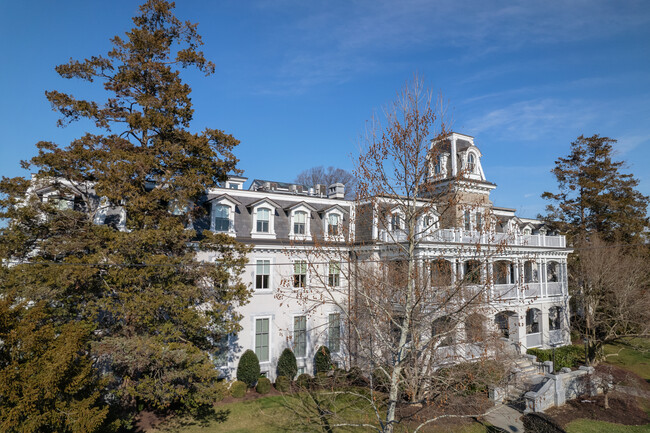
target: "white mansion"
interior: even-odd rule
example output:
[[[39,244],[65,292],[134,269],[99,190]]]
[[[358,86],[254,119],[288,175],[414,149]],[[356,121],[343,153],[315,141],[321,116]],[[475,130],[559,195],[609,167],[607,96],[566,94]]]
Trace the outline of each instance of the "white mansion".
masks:
[[[232,376],[242,353],[248,349],[255,350],[263,372],[274,378],[278,357],[284,348],[291,347],[297,358],[300,371],[312,373],[314,352],[319,345],[327,345],[335,357],[345,351],[342,337],[345,326],[344,314],[333,303],[307,304],[289,301],[283,294],[295,287],[317,293],[325,285],[338,288],[341,294],[354,289],[338,262],[308,263],[304,252],[322,240],[335,241],[345,233],[348,242],[370,245],[380,256],[402,237],[399,216],[392,215],[384,222],[377,213],[361,214],[356,203],[344,198],[344,186],[340,184],[307,186],[259,180],[253,180],[248,190],[242,189],[247,178],[231,176],[222,187],[209,190],[207,198],[210,208],[209,230],[230,234],[242,243],[254,245],[244,277],[253,293],[249,303],[238,308],[243,317],[239,334],[228,338],[229,354],[217,361],[225,375]],[[486,180],[481,163],[481,153],[470,136],[453,133],[444,142],[431,144],[439,147],[439,156],[430,169],[438,175],[439,184],[455,183],[464,200],[473,202],[471,207],[457,208],[452,218],[433,213],[427,222],[432,229],[422,234],[417,251],[423,262],[432,261],[442,262],[448,271],[451,283],[469,277],[469,283],[486,284],[486,320],[521,352],[529,348],[566,344],[569,340],[567,273],[566,260],[570,250],[566,248],[564,236],[554,233],[541,221],[517,217],[514,209],[493,206],[488,195],[496,186]],[[497,245],[506,245],[498,252],[477,263],[468,252],[472,248],[488,248]],[[205,253],[200,257],[208,262],[218,259]],[[463,333],[461,324],[455,332]]]

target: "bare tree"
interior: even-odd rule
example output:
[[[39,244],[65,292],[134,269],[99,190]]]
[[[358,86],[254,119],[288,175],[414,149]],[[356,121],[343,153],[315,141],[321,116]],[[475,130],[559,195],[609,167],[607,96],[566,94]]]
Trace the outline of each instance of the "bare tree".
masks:
[[[319,281],[303,289],[292,287],[278,295],[313,306],[331,303],[345,319],[341,362],[353,368],[369,382],[367,388],[322,389],[318,398],[318,419],[325,431],[342,426],[363,426],[384,432],[392,432],[397,424],[404,422],[415,431],[440,418],[478,416],[485,412],[484,406],[468,412],[432,413],[432,407],[469,382],[467,377],[491,374],[491,380],[497,381],[505,375],[505,364],[485,361],[487,357],[497,359],[503,352],[498,350],[499,339],[496,330],[487,325],[488,288],[492,277],[487,271],[487,259],[504,251],[508,242],[479,242],[491,236],[493,220],[487,211],[474,245],[456,248],[453,253],[464,258],[466,265],[462,278],[451,263],[430,255],[430,250],[420,248],[423,242],[442,242],[441,223],[457,224],[464,210],[479,207],[480,203],[457,188],[458,182],[472,183],[460,173],[457,182],[443,182],[442,174],[434,167],[448,134],[441,100],[434,100],[421,81],[417,79],[403,89],[381,117],[374,117],[361,145],[361,154],[356,164],[357,196],[354,213],[350,218],[355,224],[327,233],[312,247],[303,248],[311,275]],[[330,276],[332,263],[341,279],[334,285]],[[471,360],[470,375],[457,365]],[[340,396],[345,395],[345,412],[341,410]],[[356,416],[350,416],[350,407],[358,409]],[[317,399],[309,398],[311,407]]]
[[[575,248],[578,253],[573,259],[570,277],[570,284],[575,302],[579,307],[573,324],[586,339],[587,353],[586,357],[589,364],[597,364],[603,357],[603,345],[636,337],[650,337],[650,299],[648,295],[650,271],[647,246],[638,247],[607,243],[596,234],[592,234],[578,241]]]
[[[325,169],[322,165],[304,170],[297,175],[295,179],[296,183],[311,187],[319,184],[329,186],[336,183],[341,183],[345,185],[345,197],[348,199],[354,199],[356,191],[357,180],[353,173],[343,169],[330,166]]]

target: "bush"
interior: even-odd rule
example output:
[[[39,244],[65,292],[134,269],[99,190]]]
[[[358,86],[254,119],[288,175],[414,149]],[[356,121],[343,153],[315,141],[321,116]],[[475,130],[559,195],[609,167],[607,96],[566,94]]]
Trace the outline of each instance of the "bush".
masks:
[[[328,372],[332,368],[332,364],[330,350],[325,346],[320,346],[317,350],[315,356],[314,361],[316,373],[321,372]]]
[[[260,377],[258,381],[256,387],[256,391],[260,394],[266,394],[270,392],[271,388],[271,382],[268,378],[264,377]]]
[[[314,378],[312,382],[316,387],[320,388],[324,388],[329,386],[330,382],[330,378],[326,372],[318,372]]]
[[[260,375],[260,368],[259,361],[255,353],[251,350],[246,350],[240,359],[238,365],[236,375],[237,379],[245,383],[250,388],[254,387]]]
[[[230,387],[230,393],[232,397],[237,398],[241,398],[245,396],[247,388],[247,384],[243,382],[238,380],[234,382],[233,382],[231,386]]]
[[[275,387],[278,391],[283,392],[288,392],[290,389],[291,382],[287,377],[283,376],[278,376],[276,380]]]
[[[584,346],[569,345],[567,346],[559,347],[555,349],[555,370],[557,371],[565,367],[572,368],[577,366],[584,361]],[[534,348],[527,350],[527,354],[536,355],[538,362],[553,361],[553,349],[544,349]]]
[[[295,377],[298,371],[297,363],[296,358],[292,350],[288,348],[285,348],[278,359],[277,372],[278,376],[283,376],[291,380]]]
[[[372,376],[372,384],[374,389],[381,392],[388,392],[390,384],[390,379],[389,374],[384,369],[391,371],[389,367],[384,368],[386,369],[377,368],[373,371]]]
[[[296,381],[296,383],[300,388],[309,389],[312,384],[312,378],[309,374],[305,373],[299,375]]]
[[[367,378],[365,376],[362,371],[359,367],[352,367],[347,373],[347,383],[352,386],[361,387],[367,387],[369,383]]]

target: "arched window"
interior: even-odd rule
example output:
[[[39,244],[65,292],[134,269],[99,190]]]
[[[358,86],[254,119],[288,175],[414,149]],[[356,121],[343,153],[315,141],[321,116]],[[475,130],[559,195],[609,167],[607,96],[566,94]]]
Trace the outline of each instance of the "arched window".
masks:
[[[526,318],[526,333],[529,334],[540,333],[540,321],[541,311],[535,308],[527,309]]]
[[[524,263],[524,283],[539,283],[537,264],[535,261],[529,260]]]
[[[338,236],[340,233],[340,226],[341,216],[337,213],[329,213],[327,217],[327,234],[331,236]]]
[[[477,260],[469,260],[464,263],[464,282],[471,284],[480,284],[482,279],[481,272],[481,262]]]
[[[473,153],[469,153],[467,159],[467,166],[469,173],[474,173],[476,168],[475,157]]]
[[[560,330],[562,325],[562,307],[556,306],[552,306],[554,307],[549,308],[549,330]]]
[[[444,316],[435,320],[432,325],[432,339],[439,341],[438,347],[447,346],[452,346],[455,342],[455,329],[456,325],[452,319],[448,316]]]
[[[306,225],[307,213],[303,211],[297,211],[294,215],[293,230],[293,234],[298,235],[304,235],[306,232]]]
[[[225,232],[229,231],[230,227],[230,220],[229,211],[230,209],[228,205],[219,204],[214,206],[214,231],[219,232]]]
[[[391,215],[391,230],[395,231],[396,230],[400,230],[404,228],[402,222],[402,218],[400,214],[395,213]]]
[[[442,287],[451,285],[451,277],[452,271],[451,264],[449,261],[442,259],[438,259],[430,262],[430,267],[431,287]]]
[[[473,313],[468,316],[465,321],[465,331],[468,344],[469,343],[480,343],[486,340],[486,334],[485,330],[486,318],[482,315],[477,313]]]
[[[501,260],[494,262],[493,270],[494,272],[494,284],[514,284],[514,270],[511,262],[504,260]]]
[[[560,268],[559,263],[554,261],[551,261],[547,263],[547,282],[559,282],[560,280],[560,274],[559,276]]]
[[[256,231],[259,233],[269,233],[270,210],[266,208],[258,208],[256,215]]]
[[[495,314],[495,323],[497,327],[505,338],[509,338],[511,332],[515,332],[516,328],[517,318],[517,313],[510,311],[503,311]],[[511,323],[513,324],[513,328],[511,330]]]

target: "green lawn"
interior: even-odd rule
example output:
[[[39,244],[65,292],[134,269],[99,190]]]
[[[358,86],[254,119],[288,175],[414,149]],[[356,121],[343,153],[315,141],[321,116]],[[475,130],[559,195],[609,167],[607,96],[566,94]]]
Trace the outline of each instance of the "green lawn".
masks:
[[[650,382],[650,339],[635,339],[629,344],[622,343],[614,345],[606,345],[604,349],[607,356],[606,363],[614,365],[631,371]],[[642,350],[636,350],[639,346]]]
[[[213,421],[208,426],[202,426],[195,423],[187,423],[181,426],[177,423],[171,424],[164,428],[150,431],[150,433],[223,433],[245,433],[249,432],[262,433],[268,433],[285,432],[295,416],[286,406],[289,397],[277,396],[272,396],[244,402],[236,402],[228,404],[219,405],[217,410],[227,412],[227,419],[222,422]],[[489,431],[479,423],[473,423],[461,426],[452,431],[446,428],[432,426],[423,431],[427,433],[485,433]],[[334,429],[335,432],[342,432],[369,431],[364,429]],[[300,427],[298,431],[310,431]],[[323,431],[318,428],[312,431]],[[397,432],[401,431],[398,427]]]
[[[567,425],[566,430],[569,433],[646,433],[650,432],[650,425],[640,426],[628,426],[619,424],[615,424],[602,421],[589,420],[585,419],[579,419],[571,422]]]

